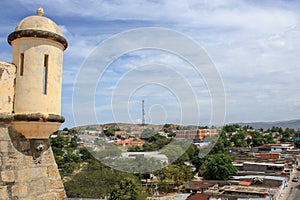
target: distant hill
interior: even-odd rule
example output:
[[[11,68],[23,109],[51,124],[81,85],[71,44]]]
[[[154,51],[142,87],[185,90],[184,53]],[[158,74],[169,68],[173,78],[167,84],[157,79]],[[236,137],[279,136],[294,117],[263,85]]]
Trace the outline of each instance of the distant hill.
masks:
[[[288,128],[297,130],[300,129],[300,119],[296,120],[281,121],[269,122],[253,122],[245,123],[247,122],[235,123],[243,126],[248,125],[253,127],[254,129],[263,128],[265,130],[274,126],[281,127],[283,129],[284,129]]]
[[[162,130],[162,129],[164,125],[150,124],[146,124],[143,126],[140,124],[119,123],[118,123],[109,123],[105,124],[97,124],[87,125],[75,127],[73,127],[79,130],[100,130],[100,131],[104,129],[118,129],[125,130],[138,131],[142,132],[145,129],[153,129],[157,131]],[[199,127],[195,125],[180,125],[180,128],[183,130],[191,130],[196,129]]]
[[[163,126],[164,125],[160,125],[146,124],[143,126],[140,124],[119,123],[108,123],[106,124],[98,124],[88,125],[76,127],[76,129],[89,130],[95,130],[112,129],[116,129],[127,130],[129,129],[133,131],[141,131],[146,128],[157,130],[161,130]]]
[[[99,124],[82,126],[76,127],[76,129],[91,130],[101,130],[109,128],[119,128],[122,130],[126,130],[130,129],[132,131],[142,131],[146,128],[148,128],[156,130],[161,130],[163,126],[164,125],[145,124],[144,127],[140,124],[117,123],[116,123],[110,123],[106,124]],[[300,129],[300,119],[296,119],[298,120],[277,121],[271,122],[247,122],[229,123],[232,124],[238,124],[242,126],[246,126],[247,125],[251,126],[255,129],[263,128],[265,130],[274,126],[276,127],[280,127],[284,129],[289,128],[297,130]],[[197,126],[187,125],[188,126],[181,125],[181,128],[185,130],[197,129]]]

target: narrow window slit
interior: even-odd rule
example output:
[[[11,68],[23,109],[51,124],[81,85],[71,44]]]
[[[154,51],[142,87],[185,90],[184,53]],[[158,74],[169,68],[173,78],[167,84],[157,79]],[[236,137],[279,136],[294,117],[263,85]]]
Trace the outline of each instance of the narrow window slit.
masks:
[[[48,79],[47,81],[48,77],[48,57],[50,56],[46,55],[44,56],[44,60],[43,75],[43,94],[45,94],[46,96],[47,92],[47,83]]]
[[[24,70],[24,53],[21,53],[20,56],[20,76],[23,76]]]

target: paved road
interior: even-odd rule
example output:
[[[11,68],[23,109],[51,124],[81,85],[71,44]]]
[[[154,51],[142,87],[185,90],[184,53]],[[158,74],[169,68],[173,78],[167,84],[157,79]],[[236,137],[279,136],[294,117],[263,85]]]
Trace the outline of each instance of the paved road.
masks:
[[[287,195],[286,193],[286,200],[299,200],[300,198],[300,170],[299,172],[298,170],[297,175],[299,178],[299,182],[291,182],[288,187],[290,187],[290,191]]]

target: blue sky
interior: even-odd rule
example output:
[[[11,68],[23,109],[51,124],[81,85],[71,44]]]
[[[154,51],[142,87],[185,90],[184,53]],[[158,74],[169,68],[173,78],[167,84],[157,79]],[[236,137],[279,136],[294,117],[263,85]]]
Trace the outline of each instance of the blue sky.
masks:
[[[279,1],[274,0],[264,1],[229,0],[220,1],[208,0],[204,1],[194,0],[173,1],[139,0],[124,1],[118,0],[88,0],[84,1],[70,0],[61,1],[57,0],[42,1],[4,0],[1,2],[0,37],[0,59],[4,61],[11,61],[11,48],[7,43],[6,38],[14,29],[20,20],[27,16],[35,14],[36,9],[40,6],[44,8],[46,17],[50,18],[58,24],[62,30],[64,37],[69,41],[69,46],[64,55],[63,89],[62,114],[67,118],[62,127],[70,127],[88,123],[89,116],[85,116],[85,106],[74,117],[73,106],[74,85],[85,62],[96,48],[104,41],[117,34],[137,28],[152,27],[160,27],[176,31],[190,38],[202,47],[213,62],[222,80],[225,91],[226,99],[225,105],[226,111],[225,123],[233,122],[270,121],[296,119],[300,118],[300,61],[299,57],[300,47],[300,2],[291,0]],[[137,123],[141,122],[141,100],[145,99],[146,122],[159,123],[176,123],[193,124],[198,116],[192,111],[199,109],[200,116],[199,120],[201,124],[210,124],[213,107],[210,92],[207,87],[205,77],[199,77],[185,60],[169,52],[150,49],[141,49],[123,55],[115,59],[98,80],[94,94],[95,101],[93,107],[99,123],[114,122],[128,122]],[[154,78],[153,84],[144,85],[140,80],[146,80],[147,76]],[[183,99],[179,97],[185,93],[175,91],[186,91],[191,88],[191,93]],[[85,102],[84,93],[81,98],[77,96],[75,102]],[[174,92],[167,86],[163,87],[160,81],[173,86]],[[123,97],[120,91],[126,91]],[[186,112],[182,120],[182,111]],[[174,40],[174,45],[179,45]],[[131,86],[136,83],[136,87]]]

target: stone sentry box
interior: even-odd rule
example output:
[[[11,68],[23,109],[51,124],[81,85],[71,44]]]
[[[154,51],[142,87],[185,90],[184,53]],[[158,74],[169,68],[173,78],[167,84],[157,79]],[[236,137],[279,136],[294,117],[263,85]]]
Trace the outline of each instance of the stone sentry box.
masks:
[[[0,62],[0,199],[65,199],[66,197],[62,182],[53,155],[49,142],[49,136],[59,128],[64,119],[61,115],[61,102],[62,70],[63,52],[67,47],[67,41],[63,36],[58,26],[51,20],[43,16],[43,8],[38,8],[36,16],[29,16],[20,21],[15,30],[8,37],[8,42],[12,47],[12,63]]]
[[[6,115],[2,120],[8,122],[13,130],[22,134],[25,138],[30,140],[32,149],[34,152],[33,156],[36,162],[40,162],[40,157],[45,145],[45,140],[48,140],[49,136],[59,128],[64,119],[61,115],[61,98],[62,76],[62,68],[63,52],[67,46],[67,41],[63,36],[58,26],[51,20],[43,16],[43,11],[40,7],[37,11],[37,16],[29,16],[20,21],[16,27],[14,32],[8,36],[8,42],[12,47],[12,55],[13,63],[16,67],[14,86],[14,92],[10,99],[14,99],[10,102],[11,106],[7,106]]]

